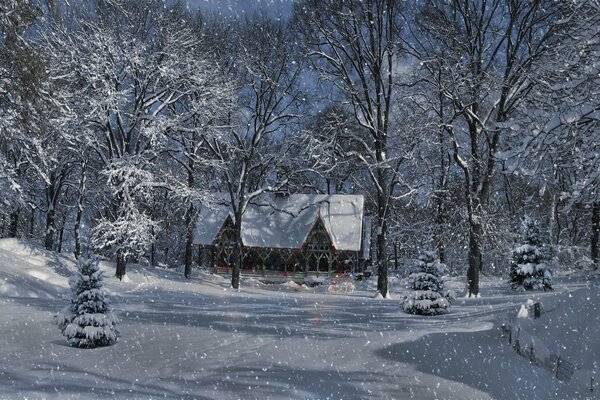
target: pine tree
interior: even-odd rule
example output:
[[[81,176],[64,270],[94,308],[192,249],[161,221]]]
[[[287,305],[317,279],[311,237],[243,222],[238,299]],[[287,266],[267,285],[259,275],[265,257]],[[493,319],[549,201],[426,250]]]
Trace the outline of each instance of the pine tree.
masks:
[[[113,344],[117,341],[119,334],[116,328],[116,319],[113,315],[107,295],[102,289],[103,273],[98,269],[98,260],[80,258],[78,262],[78,271],[69,280],[72,294],[71,305],[64,308],[58,316],[58,325],[63,335],[67,337],[68,343],[72,346],[83,348],[91,348]]]
[[[513,249],[511,255],[510,278],[511,288],[514,290],[552,290],[552,274],[547,262],[547,256],[541,229],[538,222],[529,216],[526,216],[523,220],[521,228],[522,239],[521,244]]]
[[[441,263],[434,252],[424,251],[419,256],[414,270],[409,277],[409,284],[413,291],[405,297],[402,307],[404,312],[423,315],[434,315],[439,314],[446,310],[450,305],[448,300],[444,293],[444,285],[443,274],[446,268],[445,264]]]

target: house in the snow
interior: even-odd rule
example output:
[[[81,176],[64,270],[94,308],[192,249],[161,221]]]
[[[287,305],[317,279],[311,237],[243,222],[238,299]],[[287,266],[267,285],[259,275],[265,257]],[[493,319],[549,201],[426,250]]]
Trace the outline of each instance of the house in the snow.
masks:
[[[365,218],[363,195],[282,194],[262,195],[249,205],[242,218],[243,263],[241,273],[248,275],[265,275],[273,278],[293,276],[299,278],[336,273],[360,272],[369,256],[370,236],[370,219]],[[235,239],[232,213],[225,196],[220,196],[220,200],[201,206],[194,237],[194,245],[199,246],[203,265],[217,272],[230,273],[234,260]]]

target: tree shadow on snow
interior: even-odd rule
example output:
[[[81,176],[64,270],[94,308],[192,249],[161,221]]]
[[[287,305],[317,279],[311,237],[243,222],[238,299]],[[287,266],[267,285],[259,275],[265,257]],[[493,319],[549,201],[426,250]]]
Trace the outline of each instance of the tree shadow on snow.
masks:
[[[537,399],[562,398],[556,392],[555,382],[547,371],[532,365],[524,358],[517,355],[502,336],[498,328],[484,331],[468,332],[453,332],[429,334],[412,342],[398,343],[376,351],[376,355],[385,359],[414,365],[418,371],[465,384],[476,389],[490,394],[492,398],[507,399]]]
[[[3,384],[3,389],[9,387],[19,396],[24,393],[34,393],[57,394],[61,397],[67,397],[73,395],[87,395],[99,399],[113,399],[117,398],[138,399],[158,398],[162,397],[189,400],[196,399],[201,400],[209,398],[198,395],[184,380],[171,378],[155,380],[151,383],[144,383],[143,368],[139,368],[140,382],[135,382],[109,375],[92,366],[86,369],[77,368],[72,366],[52,363],[39,363],[29,371],[36,375],[33,377],[21,370],[16,372],[4,371],[5,379],[9,385]],[[41,372],[43,377],[38,377]]]

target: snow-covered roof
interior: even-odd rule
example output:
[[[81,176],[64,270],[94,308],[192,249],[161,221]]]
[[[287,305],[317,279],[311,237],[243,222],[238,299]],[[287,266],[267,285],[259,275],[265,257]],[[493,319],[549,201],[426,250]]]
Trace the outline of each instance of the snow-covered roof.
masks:
[[[320,216],[336,250],[360,251],[363,228],[364,199],[362,195],[343,195],[291,194],[287,196],[264,195],[254,200],[248,207],[242,219],[242,241],[245,246],[254,247],[289,248],[301,248],[310,230]],[[193,244],[204,245],[211,245],[230,212],[230,208],[225,201],[203,205],[200,210]]]

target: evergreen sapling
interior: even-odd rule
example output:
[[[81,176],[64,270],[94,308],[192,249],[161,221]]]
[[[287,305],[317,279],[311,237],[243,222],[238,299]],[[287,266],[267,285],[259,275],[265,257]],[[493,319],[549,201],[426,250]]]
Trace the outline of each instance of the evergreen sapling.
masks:
[[[447,297],[444,292],[444,284],[443,275],[446,268],[444,264],[439,261],[434,252],[424,251],[419,256],[414,270],[409,277],[409,285],[413,291],[405,297],[402,307],[404,312],[422,315],[434,315],[442,313],[448,308],[450,304]]]
[[[521,231],[522,239],[521,244],[514,248],[511,253],[510,280],[512,290],[552,290],[552,274],[547,261],[547,256],[541,229],[538,222],[527,215],[522,222]]]
[[[102,289],[103,274],[99,269],[97,260],[81,258],[78,261],[78,271],[69,280],[72,295],[71,304],[62,310],[57,319],[58,327],[71,346],[83,348],[91,348],[113,344],[117,341],[119,334],[116,328],[117,321],[112,312],[107,294]]]

